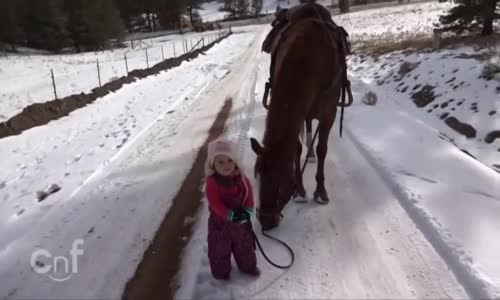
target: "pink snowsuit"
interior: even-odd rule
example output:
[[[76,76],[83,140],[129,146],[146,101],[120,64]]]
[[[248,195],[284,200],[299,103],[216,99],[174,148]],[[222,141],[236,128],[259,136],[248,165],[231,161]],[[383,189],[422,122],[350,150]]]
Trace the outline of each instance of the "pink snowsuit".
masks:
[[[228,279],[231,269],[231,253],[233,253],[236,262],[240,271],[250,274],[258,275],[255,251],[255,244],[252,226],[250,221],[242,224],[233,222],[228,220],[231,210],[250,209],[254,208],[253,196],[251,191],[250,182],[244,175],[238,174],[231,176],[223,176],[215,173],[207,178],[206,194],[209,202],[210,212],[208,223],[208,254],[212,273],[215,278],[220,279]]]

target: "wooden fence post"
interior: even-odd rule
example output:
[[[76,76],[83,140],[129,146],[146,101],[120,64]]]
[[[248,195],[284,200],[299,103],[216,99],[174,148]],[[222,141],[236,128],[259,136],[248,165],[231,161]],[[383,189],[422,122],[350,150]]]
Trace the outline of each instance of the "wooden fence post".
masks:
[[[58,98],[57,94],[56,87],[55,79],[53,69],[51,69],[51,73],[53,88],[56,101]]]
[[[99,61],[97,58],[97,66],[98,78],[100,88],[102,86],[101,82],[100,69]]]
[[[126,52],[124,55],[126,69],[127,75],[128,77],[129,73],[128,64]]]

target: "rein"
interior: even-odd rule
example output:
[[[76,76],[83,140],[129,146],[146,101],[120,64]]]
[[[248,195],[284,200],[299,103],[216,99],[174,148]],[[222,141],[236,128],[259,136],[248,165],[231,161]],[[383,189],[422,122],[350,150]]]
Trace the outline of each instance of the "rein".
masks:
[[[260,242],[254,232],[253,231],[253,236],[255,240],[258,247],[266,260],[272,265],[277,268],[282,269],[286,269],[290,268],[293,264],[295,259],[295,256],[293,251],[290,246],[281,240],[272,236],[268,235],[264,230],[262,230],[262,234],[268,238],[273,240],[283,245],[289,251],[291,258],[291,260],[289,264],[285,265],[279,265],[275,263],[267,256],[260,243]]]

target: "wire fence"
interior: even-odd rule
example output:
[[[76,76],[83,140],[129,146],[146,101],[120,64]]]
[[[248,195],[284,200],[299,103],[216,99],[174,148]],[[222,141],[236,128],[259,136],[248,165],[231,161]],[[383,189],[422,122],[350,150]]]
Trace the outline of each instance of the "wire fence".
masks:
[[[155,43],[154,40],[140,40],[130,41],[130,46],[131,50],[124,52],[122,57],[117,52],[106,59],[106,57],[96,57],[94,64],[95,68],[87,68],[86,73],[87,78],[94,72],[95,80],[94,86],[100,87],[108,82],[118,79],[121,76],[125,76],[134,70],[148,68],[167,59],[175,58],[192,52],[202,48],[228,35],[232,29],[228,29],[192,37],[187,36],[181,39],[177,39]],[[66,74],[62,74],[60,78],[54,68],[50,68],[50,80],[55,98],[58,100],[59,78],[63,85],[77,86],[71,82]],[[69,95],[65,86],[63,95],[59,94],[61,98]],[[81,92],[76,89],[72,94]],[[118,67],[121,63],[122,67]],[[119,69],[123,70],[120,73]]]

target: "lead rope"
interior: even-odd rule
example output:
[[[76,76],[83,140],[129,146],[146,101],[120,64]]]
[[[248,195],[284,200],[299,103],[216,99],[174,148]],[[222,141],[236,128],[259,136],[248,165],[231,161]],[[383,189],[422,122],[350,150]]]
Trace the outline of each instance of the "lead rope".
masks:
[[[295,257],[294,253],[291,247],[285,242],[279,239],[268,234],[262,229],[262,234],[266,237],[275,241],[284,246],[288,251],[290,253],[291,259],[290,263],[287,265],[279,265],[275,263],[267,256],[254,231],[252,229],[252,234],[257,245],[262,254],[268,263],[269,263],[275,267],[281,269],[287,269],[291,267],[294,263]],[[313,146],[318,134],[319,130],[319,125],[316,129],[313,139],[312,139],[310,147],[308,147],[308,152],[305,160],[301,169],[301,173],[303,176],[307,163],[307,161],[310,150]]]
[[[253,236],[258,247],[264,257],[268,263],[269,263],[273,266],[280,269],[288,269],[293,265],[295,258],[294,252],[288,244],[274,237],[269,235],[263,230],[262,229],[262,234],[266,237],[275,241],[279,243],[285,247],[289,252],[291,257],[291,260],[289,264],[285,265],[279,265],[273,262],[266,254],[261,245],[259,240],[254,232],[252,231]]]

